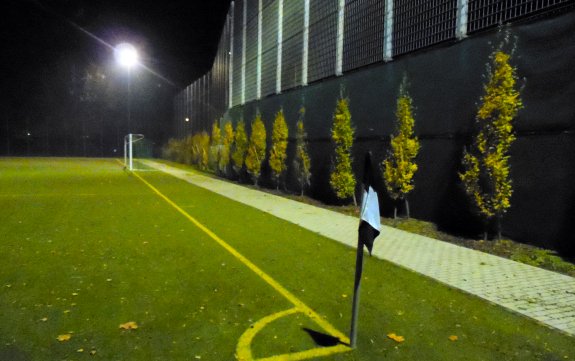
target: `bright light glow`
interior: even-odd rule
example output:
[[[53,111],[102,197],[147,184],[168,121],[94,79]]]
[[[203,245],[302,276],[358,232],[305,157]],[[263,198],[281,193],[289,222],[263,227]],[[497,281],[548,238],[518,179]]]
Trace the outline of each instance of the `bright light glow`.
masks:
[[[185,120],[187,122],[189,122],[189,118],[186,117]]]
[[[115,51],[115,55],[116,59],[120,65],[129,69],[138,64],[138,53],[134,46],[128,43],[123,43],[116,46]]]

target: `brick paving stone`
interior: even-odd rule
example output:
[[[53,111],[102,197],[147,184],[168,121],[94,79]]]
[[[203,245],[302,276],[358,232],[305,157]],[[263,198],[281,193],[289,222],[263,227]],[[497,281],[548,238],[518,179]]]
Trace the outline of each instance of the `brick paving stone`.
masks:
[[[389,227],[382,226],[381,234],[375,243],[372,256],[389,261],[527,316],[575,336],[575,278],[530,266],[492,255]],[[148,165],[198,186],[261,210],[351,247],[356,247],[358,219],[356,218],[255,190],[226,181],[171,167],[161,163],[150,161],[145,161]]]

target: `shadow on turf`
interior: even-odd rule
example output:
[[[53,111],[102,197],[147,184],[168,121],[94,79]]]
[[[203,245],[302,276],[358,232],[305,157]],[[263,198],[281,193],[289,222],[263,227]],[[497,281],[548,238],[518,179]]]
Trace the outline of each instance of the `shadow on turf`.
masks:
[[[344,344],[336,337],[323,333],[315,331],[311,329],[307,328],[304,327],[303,329],[306,333],[310,334],[309,335],[318,346],[326,347],[335,346],[339,344]]]

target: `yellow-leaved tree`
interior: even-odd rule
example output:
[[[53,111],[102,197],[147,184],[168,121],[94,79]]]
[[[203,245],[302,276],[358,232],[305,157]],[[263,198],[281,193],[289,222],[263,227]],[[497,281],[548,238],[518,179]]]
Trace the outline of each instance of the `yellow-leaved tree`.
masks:
[[[251,128],[251,133],[245,161],[246,169],[252,178],[253,182],[257,187],[259,178],[261,171],[261,167],[265,158],[266,152],[266,130],[260,114],[258,113],[252,123]]]
[[[247,135],[245,129],[245,124],[243,120],[240,120],[237,125],[234,137],[233,152],[231,157],[232,159],[232,165],[235,172],[241,177],[241,171],[243,167],[246,151],[247,151],[248,143]]]
[[[212,130],[210,142],[209,162],[208,163],[211,170],[215,171],[218,169],[219,159],[221,155],[221,142],[222,140],[221,135],[221,131],[217,120],[215,120],[212,126]]]
[[[334,168],[330,176],[330,184],[339,199],[348,199],[352,196],[355,207],[357,205],[355,190],[356,182],[352,168],[352,156],[351,152],[354,140],[354,129],[351,122],[351,114],[349,110],[349,102],[347,98],[340,97],[337,102],[335,112],[333,118],[333,125],[331,131],[332,139],[335,145],[335,161]]]
[[[223,175],[227,174],[227,167],[229,163],[230,159],[230,153],[231,147],[234,141],[234,132],[233,127],[231,121],[228,120],[224,125],[222,138],[221,143],[220,155],[218,165],[219,170]]]
[[[190,165],[196,163],[193,159],[193,155],[194,143],[193,138],[194,136],[190,134],[191,135],[189,135],[183,139],[182,152],[179,162]]]
[[[205,170],[208,168],[210,137],[206,131],[202,131],[201,133],[197,133],[193,135],[191,139],[192,145],[192,163],[196,164],[201,170]]]
[[[397,201],[403,199],[405,206],[406,218],[410,218],[410,212],[408,198],[408,194],[414,189],[413,178],[418,168],[415,159],[419,150],[420,146],[418,138],[414,134],[414,125],[415,123],[413,107],[413,100],[409,94],[408,87],[407,77],[404,76],[400,88],[396,106],[396,124],[394,133],[391,135],[390,148],[387,158],[383,162],[383,176],[387,191],[391,198]],[[397,218],[397,207],[394,205],[394,218]]]
[[[286,161],[287,156],[288,134],[288,129],[283,112],[284,111],[280,109],[274,120],[272,131],[272,141],[269,159],[269,163],[276,185],[276,189],[279,189],[280,178],[287,168]]]
[[[296,125],[296,149],[294,161],[294,169],[301,192],[301,196],[304,196],[304,189],[310,185],[311,173],[311,162],[307,148],[307,135],[304,128],[303,118],[305,113],[305,109],[303,106],[300,110],[300,116]]]
[[[517,81],[516,68],[510,64],[511,52],[505,52],[502,47],[508,43],[508,36],[499,49],[494,50],[490,56],[490,61],[487,66],[487,82],[484,86],[484,93],[481,98],[476,120],[479,130],[469,150],[465,149],[462,162],[464,170],[459,176],[468,194],[484,221],[484,239],[487,239],[488,224],[494,218],[497,223],[497,238],[501,240],[501,219],[511,205],[510,200],[513,190],[510,174],[509,149],[515,138],[513,131],[513,121],[522,106]]]

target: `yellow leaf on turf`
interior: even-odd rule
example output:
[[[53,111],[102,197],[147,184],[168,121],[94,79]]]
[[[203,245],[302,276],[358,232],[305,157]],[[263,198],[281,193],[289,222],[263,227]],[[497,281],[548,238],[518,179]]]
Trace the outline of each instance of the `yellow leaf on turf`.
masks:
[[[125,323],[120,325],[119,327],[120,329],[129,330],[133,330],[138,329],[138,326],[136,322],[132,321]]]
[[[406,339],[402,336],[399,336],[394,333],[391,333],[387,335],[387,337],[399,343],[406,341],[404,340]]]
[[[449,336],[449,340],[453,341],[457,341],[458,340],[458,336],[454,335],[450,335],[452,336]]]
[[[59,335],[57,338],[58,341],[63,342],[69,341],[71,338],[71,334],[62,334],[64,335]]]

